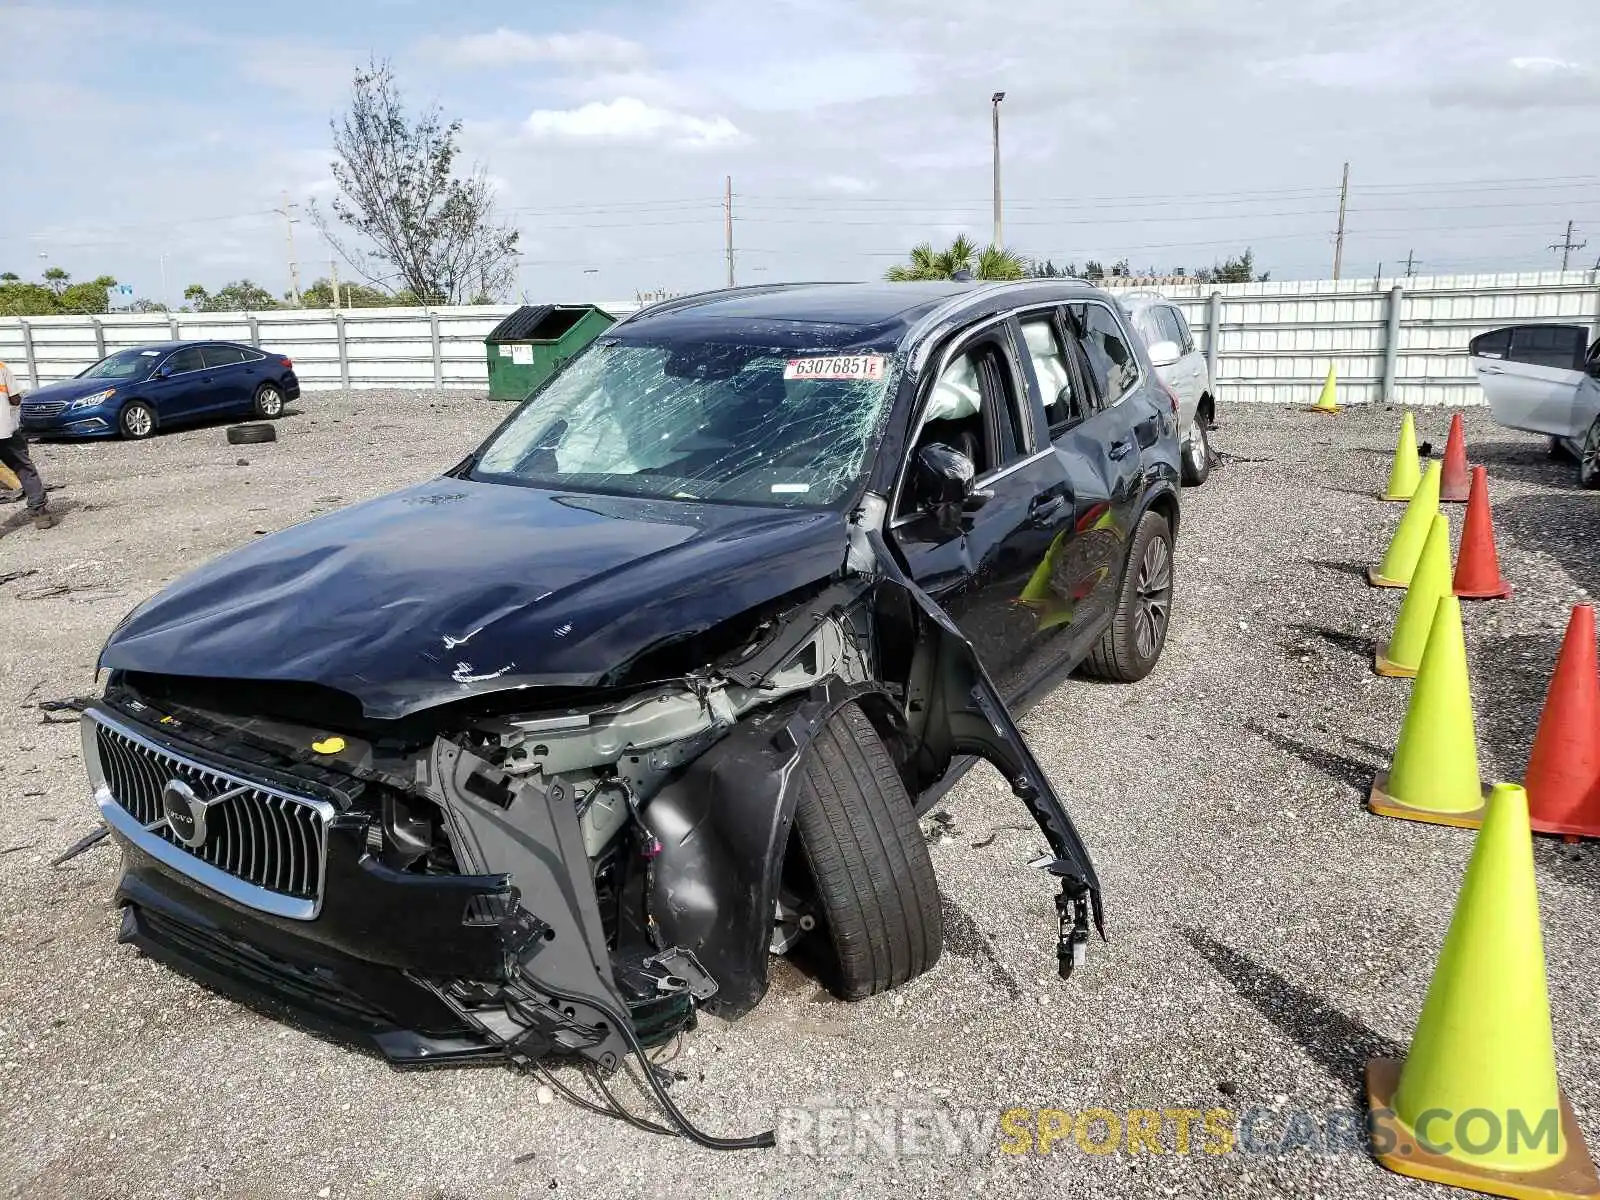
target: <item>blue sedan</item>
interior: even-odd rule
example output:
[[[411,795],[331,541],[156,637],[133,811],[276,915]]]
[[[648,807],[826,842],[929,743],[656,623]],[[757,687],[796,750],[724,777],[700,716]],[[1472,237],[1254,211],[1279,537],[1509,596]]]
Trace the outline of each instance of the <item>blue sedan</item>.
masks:
[[[21,427],[29,433],[53,436],[146,438],[163,426],[210,418],[248,416],[270,419],[280,416],[286,403],[298,398],[301,390],[290,358],[244,345],[214,341],[163,342],[119,351],[96,363],[72,379],[47,385],[25,395],[21,407]]]

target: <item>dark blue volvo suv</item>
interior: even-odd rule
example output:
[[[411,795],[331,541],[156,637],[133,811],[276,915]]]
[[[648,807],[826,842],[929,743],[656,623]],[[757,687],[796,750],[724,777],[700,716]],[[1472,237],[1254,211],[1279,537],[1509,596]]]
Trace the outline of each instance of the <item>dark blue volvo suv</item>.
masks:
[[[22,428],[29,433],[46,436],[147,438],[163,426],[216,417],[249,416],[271,419],[281,416],[285,403],[298,398],[301,389],[290,358],[248,346],[216,341],[179,341],[154,344],[117,351],[71,379],[44,386],[25,395],[21,408]]]

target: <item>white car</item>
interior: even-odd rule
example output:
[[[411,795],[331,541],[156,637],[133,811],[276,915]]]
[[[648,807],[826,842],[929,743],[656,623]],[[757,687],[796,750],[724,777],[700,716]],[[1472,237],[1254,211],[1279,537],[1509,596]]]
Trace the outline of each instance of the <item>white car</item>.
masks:
[[[1150,359],[1160,377],[1179,398],[1183,484],[1193,486],[1205,482],[1215,459],[1207,436],[1215,420],[1214,391],[1206,355],[1198,348],[1181,310],[1158,292],[1142,290],[1118,294],[1118,302],[1145,341]]]
[[[1586,488],[1600,488],[1600,339],[1589,343],[1590,329],[1580,325],[1540,324],[1504,327],[1476,336],[1469,345],[1471,367],[1489,402],[1495,422],[1504,426],[1549,436],[1551,453],[1569,452],[1578,458],[1580,483]]]

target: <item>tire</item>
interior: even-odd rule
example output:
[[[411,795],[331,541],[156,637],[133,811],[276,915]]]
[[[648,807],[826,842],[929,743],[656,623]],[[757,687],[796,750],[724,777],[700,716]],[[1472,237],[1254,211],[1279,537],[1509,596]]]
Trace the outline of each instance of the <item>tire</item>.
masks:
[[[1579,456],[1579,480],[1582,487],[1589,489],[1600,489],[1600,417],[1597,417],[1587,431],[1583,439]]]
[[[146,402],[134,400],[123,405],[118,417],[118,432],[120,437],[127,440],[143,440],[153,435],[157,427],[157,419],[154,411]]]
[[[1199,486],[1208,480],[1214,461],[1214,457],[1209,441],[1206,418],[1203,409],[1196,413],[1189,436],[1183,443],[1181,456],[1182,482],[1184,486]]]
[[[1550,459],[1560,461],[1568,456],[1564,442],[1560,437],[1552,435],[1547,438],[1546,447],[1546,453]]]
[[[264,424],[247,424],[228,427],[226,431],[226,438],[229,444],[250,444],[276,441],[276,431],[273,426]]]
[[[943,942],[942,908],[931,861],[909,797],[894,763],[866,715],[853,702],[835,713],[808,748],[801,765],[794,836],[815,897],[816,928],[808,939],[811,957],[827,988],[844,1000],[859,1000],[898,986],[930,970],[940,958]]]
[[[257,390],[253,399],[252,410],[255,418],[266,420],[274,419],[282,415],[285,403],[282,391],[274,383],[264,383]]]
[[[1111,681],[1133,682],[1143,678],[1153,669],[1160,656],[1170,622],[1174,575],[1171,530],[1165,518],[1155,511],[1146,511],[1136,526],[1112,621],[1082,667],[1088,675]]]

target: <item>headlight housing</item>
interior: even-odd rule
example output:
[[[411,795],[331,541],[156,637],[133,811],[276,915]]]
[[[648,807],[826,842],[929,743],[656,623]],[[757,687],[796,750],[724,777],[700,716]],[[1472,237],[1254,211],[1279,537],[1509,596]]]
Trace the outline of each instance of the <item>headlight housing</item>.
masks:
[[[116,388],[109,388],[102,391],[74,399],[69,406],[69,410],[74,410],[96,406],[107,400],[115,394]]]

